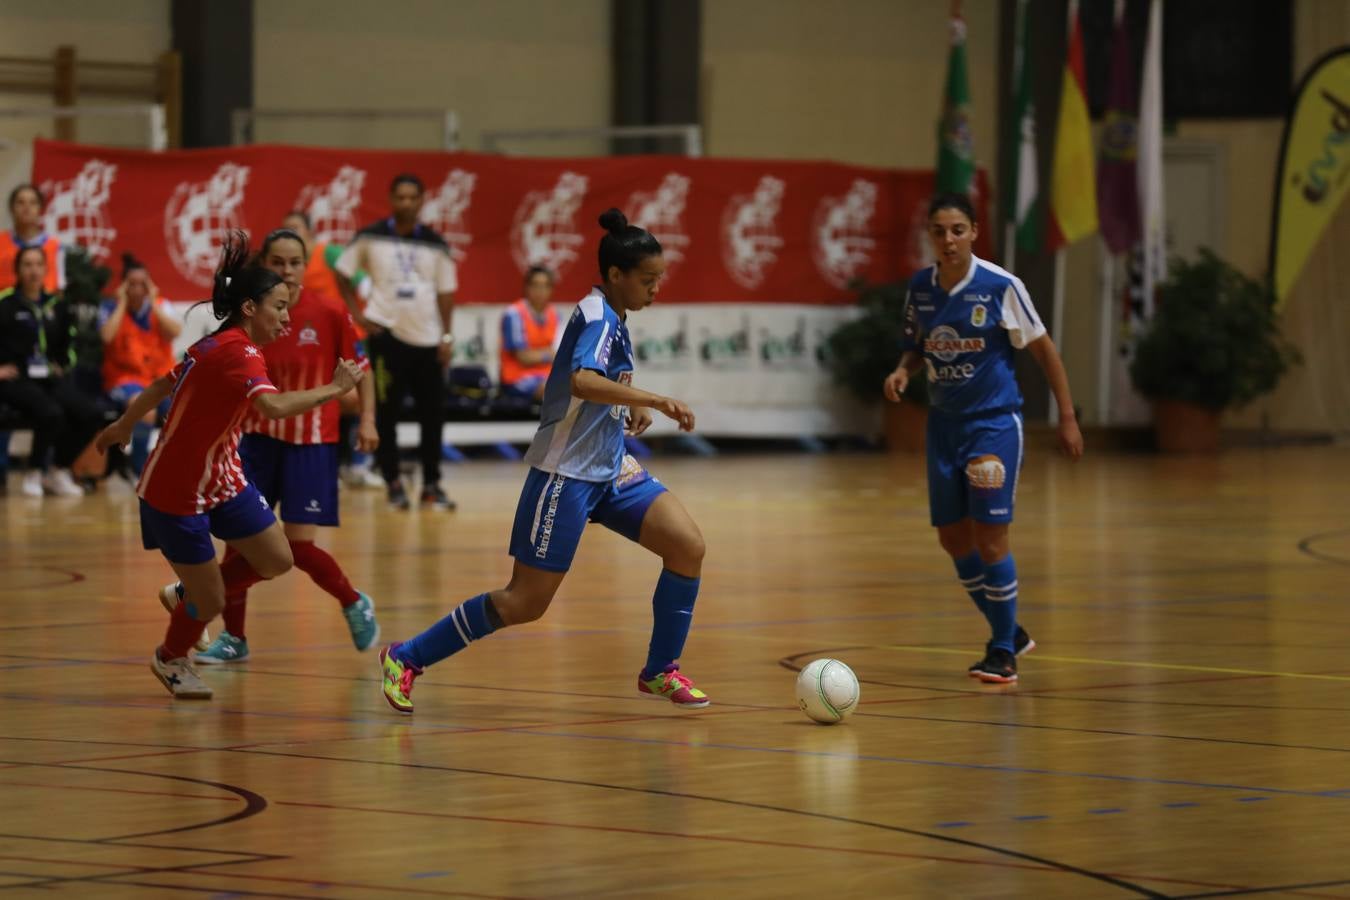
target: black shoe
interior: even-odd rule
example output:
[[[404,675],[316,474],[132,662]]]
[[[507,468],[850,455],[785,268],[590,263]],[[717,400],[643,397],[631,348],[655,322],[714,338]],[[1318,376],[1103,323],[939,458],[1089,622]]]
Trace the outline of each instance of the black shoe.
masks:
[[[1037,644],[1022,627],[1018,624],[1014,639],[1014,654],[1019,657],[1035,649]],[[968,674],[972,677],[977,677],[977,671],[985,660],[980,660],[968,667]],[[986,657],[993,648],[992,640],[986,643],[985,651]]]
[[[420,506],[424,508],[429,507],[441,510],[452,511],[457,510],[457,504],[445,494],[438,484],[423,489],[420,496]]]
[[[410,501],[401,481],[387,483],[387,495],[389,504],[396,509],[405,511],[410,509]]]
[[[979,664],[971,670],[971,674],[983,682],[1003,684],[1014,683],[1018,680],[1017,671],[1016,657],[1006,650],[999,648],[993,648]]]

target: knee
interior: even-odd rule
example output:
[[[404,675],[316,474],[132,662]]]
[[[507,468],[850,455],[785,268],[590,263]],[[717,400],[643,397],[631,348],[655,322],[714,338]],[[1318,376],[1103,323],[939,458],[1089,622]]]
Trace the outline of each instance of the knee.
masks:
[[[700,531],[696,528],[681,537],[673,551],[665,561],[668,567],[677,571],[681,568],[688,568],[695,574],[699,573],[706,551],[706,543]]]
[[[984,564],[991,564],[997,562],[1008,555],[1008,546],[1006,536],[996,537],[989,537],[981,536],[976,539],[976,548]]]
[[[938,533],[938,538],[941,548],[950,556],[957,559],[967,557],[971,553],[972,548],[969,536],[964,533],[957,533],[939,528]]]
[[[294,557],[288,544],[284,548],[273,554],[269,554],[265,559],[256,562],[250,561],[258,575],[264,579],[270,579],[275,578],[289,571],[294,565]]]
[[[495,592],[491,595],[491,600],[504,626],[519,625],[538,620],[543,616],[551,602],[552,597],[539,593],[509,588],[503,591]]]

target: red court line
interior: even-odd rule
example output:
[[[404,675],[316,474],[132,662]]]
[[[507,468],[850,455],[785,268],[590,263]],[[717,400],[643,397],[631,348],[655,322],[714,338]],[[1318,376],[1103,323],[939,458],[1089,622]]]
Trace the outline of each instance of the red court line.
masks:
[[[88,758],[81,758],[50,762],[43,761],[33,764],[45,766],[61,766],[96,762],[146,758],[160,756],[177,755],[204,752],[215,748],[177,748],[144,753]]]
[[[114,863],[100,863],[66,859],[56,859],[24,856],[6,855],[0,855],[0,860],[6,860],[64,865],[79,866],[98,868],[123,869],[131,873],[152,872],[157,870],[147,867]],[[32,877],[45,877],[40,875]]]
[[[420,894],[438,896],[473,898],[477,900],[530,900],[525,898],[508,895],[485,894],[465,891],[438,890],[405,886],[375,885],[352,882],[331,881],[324,879],[277,876],[253,875],[230,871],[217,870],[213,868],[207,873],[213,878],[231,878],[270,882],[307,885],[324,888],[331,887],[346,887],[386,893],[391,896],[406,894]],[[116,884],[119,882],[108,880],[103,883]],[[203,867],[217,864],[205,863]],[[163,885],[170,888],[176,886]]]
[[[9,786],[21,786],[58,789],[122,793],[139,795],[212,800],[238,802],[240,798],[234,795],[208,795],[161,791],[75,785],[66,785],[28,782],[19,782],[0,780],[0,785]]]

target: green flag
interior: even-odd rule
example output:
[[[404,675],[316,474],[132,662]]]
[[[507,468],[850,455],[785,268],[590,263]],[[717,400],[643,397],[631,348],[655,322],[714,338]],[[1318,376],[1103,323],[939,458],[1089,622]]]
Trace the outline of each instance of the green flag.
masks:
[[[955,16],[951,21],[951,45],[943,113],[938,128],[938,156],[936,186],[938,192],[950,191],[968,194],[972,187],[975,168],[969,117],[970,94],[968,82],[965,45],[966,27],[963,19]]]
[[[1035,132],[1035,112],[1032,96],[1030,32],[1027,26],[1027,0],[1019,0],[1017,7],[1017,35],[1014,56],[1014,100],[1006,138],[1009,156],[1004,182],[1007,187],[1004,202],[1005,215],[1015,234],[1016,248],[1033,253],[1040,249],[1042,240]]]

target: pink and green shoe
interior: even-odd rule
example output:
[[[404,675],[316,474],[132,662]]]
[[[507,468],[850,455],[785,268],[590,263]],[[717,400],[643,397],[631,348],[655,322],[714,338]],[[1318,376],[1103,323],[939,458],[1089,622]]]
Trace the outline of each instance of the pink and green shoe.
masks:
[[[680,673],[678,663],[673,663],[653,678],[644,680],[640,672],[638,680],[638,692],[656,699],[668,699],[678,707],[688,709],[706,708],[711,702],[706,694],[697,688],[688,677]]]

